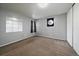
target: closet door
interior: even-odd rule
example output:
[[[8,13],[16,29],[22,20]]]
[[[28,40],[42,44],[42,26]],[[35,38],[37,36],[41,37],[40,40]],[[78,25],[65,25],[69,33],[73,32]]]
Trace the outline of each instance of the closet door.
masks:
[[[79,4],[75,4],[73,8],[73,47],[78,54],[79,54]]]
[[[73,31],[72,26],[72,7],[67,14],[67,39],[68,43],[72,46],[73,44],[73,40],[72,36],[74,35],[72,35],[73,33],[72,29]]]

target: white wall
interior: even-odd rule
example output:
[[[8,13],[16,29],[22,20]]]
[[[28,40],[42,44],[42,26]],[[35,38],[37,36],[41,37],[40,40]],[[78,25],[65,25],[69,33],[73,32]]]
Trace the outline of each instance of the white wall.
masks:
[[[67,39],[70,45],[74,47],[73,48],[79,55],[79,4],[75,4],[69,11],[67,15]],[[73,41],[73,45],[72,44]],[[71,11],[71,9],[72,9],[72,10]],[[73,31],[72,32],[72,30],[73,30]],[[73,37],[73,40],[72,39]]]
[[[34,35],[34,33],[30,33],[30,29],[31,21],[30,23],[31,19],[30,18],[24,17],[25,16],[11,11],[6,11],[8,10],[4,11],[6,10],[0,10],[0,47],[14,42],[24,39],[30,37]],[[15,17],[19,19],[20,20],[22,20],[23,24],[23,31],[21,32],[14,32],[6,33],[6,17]]]
[[[79,4],[75,4],[73,8],[73,47],[78,54],[79,54]]]
[[[72,44],[72,8],[68,11],[67,16],[67,39],[68,43],[72,46],[73,42]]]
[[[66,28],[67,30],[66,25],[67,25],[66,22],[67,24],[66,14],[61,14],[63,15],[53,16],[50,17],[54,17],[54,27],[47,27],[47,18],[44,18],[37,20],[37,33],[35,33],[39,36],[42,36],[52,38],[64,40],[66,40],[66,32],[67,32]]]

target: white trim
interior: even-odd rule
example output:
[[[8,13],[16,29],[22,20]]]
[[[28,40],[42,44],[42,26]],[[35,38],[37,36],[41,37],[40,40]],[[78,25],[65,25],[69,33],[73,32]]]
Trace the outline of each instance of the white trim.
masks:
[[[35,35],[30,35],[32,36],[29,36],[25,38],[25,37],[22,39],[21,39],[14,41],[1,45],[0,46],[1,47],[14,43],[20,41],[31,37]]]
[[[66,40],[64,39],[60,39],[52,37],[41,35],[36,35],[38,36],[47,37],[48,38],[60,40]]]

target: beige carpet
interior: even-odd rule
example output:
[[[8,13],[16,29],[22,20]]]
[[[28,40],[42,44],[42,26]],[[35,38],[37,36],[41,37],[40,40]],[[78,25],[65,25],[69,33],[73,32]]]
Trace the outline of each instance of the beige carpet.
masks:
[[[4,55],[5,57],[5,55],[12,56],[76,56],[77,55],[73,49],[69,46],[67,42],[62,40],[52,39],[44,37],[32,37],[27,39],[11,44],[0,48],[0,55]]]

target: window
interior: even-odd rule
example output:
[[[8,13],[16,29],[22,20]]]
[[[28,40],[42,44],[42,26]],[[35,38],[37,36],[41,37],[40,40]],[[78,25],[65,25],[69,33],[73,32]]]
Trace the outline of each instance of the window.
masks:
[[[19,32],[23,31],[22,28],[22,22],[17,20],[18,19],[12,18],[7,18],[6,23],[6,32],[17,32],[21,31]]]

